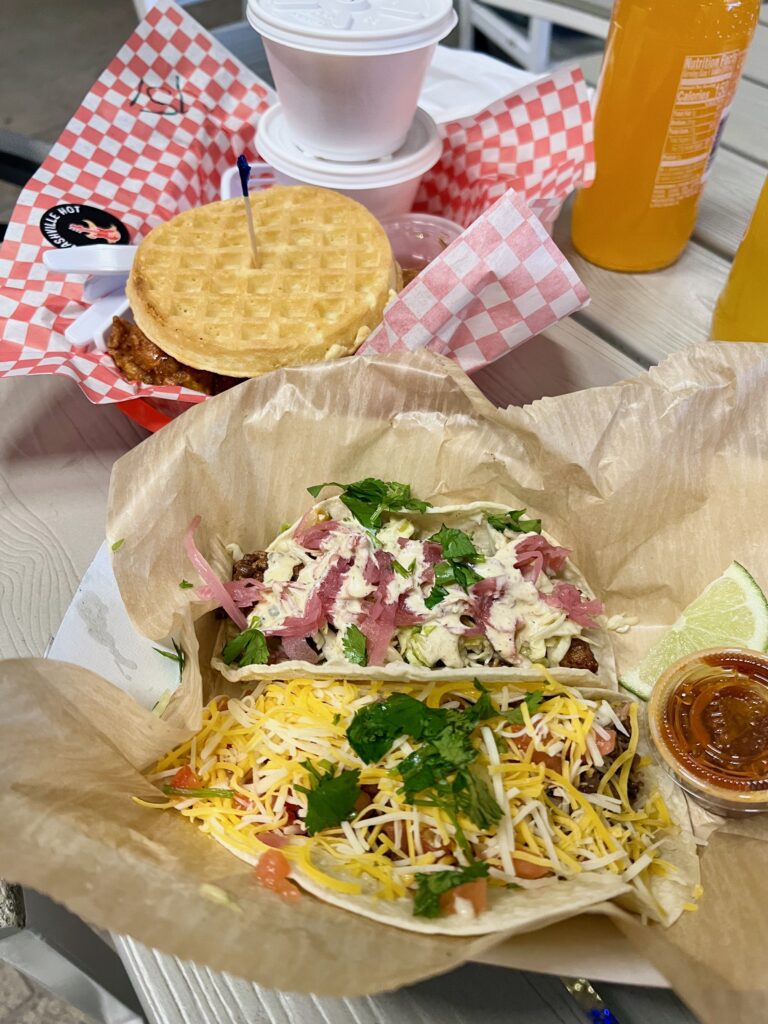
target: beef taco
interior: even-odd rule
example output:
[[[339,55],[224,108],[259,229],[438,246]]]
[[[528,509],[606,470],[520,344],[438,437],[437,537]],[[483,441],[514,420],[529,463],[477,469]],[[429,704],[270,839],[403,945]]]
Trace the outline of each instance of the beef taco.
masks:
[[[435,507],[412,496],[407,485],[368,479],[343,486],[340,495],[314,504],[299,521],[285,528],[264,550],[245,552],[233,542],[232,547],[233,580],[223,585],[202,567],[191,534],[187,542],[194,560],[208,584],[199,595],[217,599],[235,622],[223,629],[213,666],[231,680],[240,682],[279,675],[286,679],[311,672],[317,677],[394,678],[428,679],[436,669],[458,680],[470,672],[482,677],[525,678],[535,664],[575,681],[615,686],[615,667],[602,604],[570,560],[570,552],[542,531],[541,520],[492,502]]]
[[[215,699],[206,708],[201,732],[160,760],[148,775],[167,795],[163,808],[174,808],[255,869],[256,880],[290,900],[300,899],[300,889],[347,910],[407,930],[460,935],[529,931],[611,900],[649,919],[670,925],[691,899],[698,881],[697,857],[682,794],[642,756],[637,704],[610,690],[573,690],[544,670],[524,683],[437,680],[430,683],[301,679],[260,682],[244,697]]]

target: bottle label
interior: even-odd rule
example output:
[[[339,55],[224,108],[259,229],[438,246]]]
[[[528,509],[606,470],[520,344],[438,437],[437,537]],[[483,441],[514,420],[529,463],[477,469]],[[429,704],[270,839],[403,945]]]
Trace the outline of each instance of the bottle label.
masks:
[[[671,206],[698,194],[723,121],[723,115],[729,108],[740,74],[746,50],[734,50],[714,55],[692,55],[685,58],[651,199],[651,206],[656,208]]]

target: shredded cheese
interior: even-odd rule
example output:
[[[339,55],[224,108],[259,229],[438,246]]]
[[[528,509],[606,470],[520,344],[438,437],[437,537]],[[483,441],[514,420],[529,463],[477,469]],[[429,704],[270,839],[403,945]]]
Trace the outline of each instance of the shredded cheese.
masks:
[[[395,691],[411,695],[431,707],[461,707],[479,698],[472,681],[427,684],[374,682],[363,690],[358,683],[301,678],[285,682],[264,681],[243,698],[220,698],[207,705],[199,733],[160,759],[148,777],[159,785],[167,784],[179,768],[190,766],[206,788],[230,788],[237,798],[172,797],[152,806],[175,809],[252,864],[270,847],[270,833],[280,832],[289,842],[280,849],[298,872],[340,895],[372,894],[383,900],[403,899],[414,887],[417,873],[448,870],[469,863],[458,842],[456,825],[440,807],[406,804],[397,767],[420,744],[401,736],[377,765],[365,765],[350,746],[345,733],[357,710]],[[631,703],[627,729],[605,702],[588,700],[542,671],[542,678],[528,683],[488,687],[500,715],[482,722],[473,741],[479,754],[472,767],[487,779],[502,815],[497,825],[483,831],[463,814],[458,820],[475,857],[487,861],[492,886],[510,882],[534,888],[587,871],[616,873],[635,889],[651,918],[660,915],[647,883],[654,874],[668,873],[671,867],[658,857],[659,840],[673,827],[668,811],[657,791],[630,801],[630,777],[638,743],[637,707]],[[339,769],[357,769],[369,802],[339,826],[309,837],[303,826],[308,800],[300,787],[311,786],[306,761]],[[579,789],[585,775],[604,768],[598,745],[612,739],[626,745],[600,773],[594,792]],[[511,726],[500,710],[519,707],[523,724]],[[544,696],[533,714],[523,698],[538,689]]]

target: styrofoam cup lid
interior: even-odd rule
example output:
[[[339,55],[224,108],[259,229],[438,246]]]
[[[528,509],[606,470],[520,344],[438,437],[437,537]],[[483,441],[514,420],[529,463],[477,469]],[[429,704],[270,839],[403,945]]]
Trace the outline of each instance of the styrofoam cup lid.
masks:
[[[353,54],[395,53],[428,46],[441,40],[456,25],[457,17],[451,0],[248,0],[247,17],[252,26],[268,39],[301,49],[322,52]]]
[[[424,110],[418,108],[404,145],[391,156],[365,162],[340,162],[313,156],[307,153],[294,142],[280,104],[276,104],[264,113],[259,122],[256,146],[262,158],[278,170],[289,176],[308,183],[331,188],[372,188],[400,184],[423,174],[437,162],[442,152],[442,143],[436,124]]]

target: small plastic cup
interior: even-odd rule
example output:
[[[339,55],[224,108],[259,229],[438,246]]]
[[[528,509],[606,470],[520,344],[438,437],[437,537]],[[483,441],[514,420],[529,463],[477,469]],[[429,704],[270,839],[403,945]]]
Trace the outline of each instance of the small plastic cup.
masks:
[[[408,213],[403,215],[380,218],[390,241],[395,258],[402,269],[404,282],[407,285],[422,270],[448,247],[464,230],[460,225],[445,218],[423,213]]]
[[[768,654],[737,648],[713,648],[685,656],[668,667],[656,682],[648,705],[648,720],[650,735],[663,766],[686,793],[709,810],[721,815],[737,815],[768,811]]]
[[[442,152],[442,144],[437,127],[427,113],[418,108],[405,142],[401,149],[390,157],[361,163],[331,161],[309,155],[300,148],[292,137],[282,106],[277,103],[263,115],[259,123],[256,144],[260,155],[274,169],[277,183],[286,185],[309,184],[332,189],[360,202],[379,219],[409,212],[413,205],[422,176],[437,162]]]
[[[248,0],[247,19],[263,38],[266,55],[294,142],[308,153],[328,160],[353,162],[374,160],[394,153],[404,145],[418,102],[419,93],[437,44],[455,25],[457,19],[451,0],[307,0],[301,4],[288,0]]]

